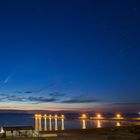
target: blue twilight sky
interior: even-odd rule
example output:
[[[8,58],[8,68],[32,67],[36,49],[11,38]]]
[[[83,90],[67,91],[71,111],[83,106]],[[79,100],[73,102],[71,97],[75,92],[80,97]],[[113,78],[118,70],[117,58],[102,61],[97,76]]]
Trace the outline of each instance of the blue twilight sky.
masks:
[[[68,110],[82,109],[89,110],[107,110],[138,111],[140,104],[140,0],[134,0],[78,0],[16,0],[5,0],[0,2],[0,102],[0,109],[46,109],[59,110],[63,109]]]

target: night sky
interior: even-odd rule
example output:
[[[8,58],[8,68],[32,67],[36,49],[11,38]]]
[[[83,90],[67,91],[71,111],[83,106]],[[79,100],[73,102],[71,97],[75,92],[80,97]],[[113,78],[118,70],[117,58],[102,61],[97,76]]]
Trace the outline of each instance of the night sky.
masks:
[[[28,110],[32,109],[49,110],[77,110],[122,111],[139,111],[140,103],[140,0],[53,0],[4,0],[0,2],[0,109],[13,109]]]

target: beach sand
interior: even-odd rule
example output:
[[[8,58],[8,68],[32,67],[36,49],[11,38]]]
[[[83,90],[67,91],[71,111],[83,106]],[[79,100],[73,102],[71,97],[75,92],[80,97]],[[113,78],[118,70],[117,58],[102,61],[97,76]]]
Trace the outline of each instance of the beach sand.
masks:
[[[45,131],[40,132],[40,137],[36,138],[7,138],[2,140],[140,140],[140,126],[126,126],[124,127],[117,127],[99,128],[94,129],[80,130],[72,130],[53,132],[43,132]],[[49,134],[55,134],[58,136],[50,137],[46,137],[47,135],[49,136]]]

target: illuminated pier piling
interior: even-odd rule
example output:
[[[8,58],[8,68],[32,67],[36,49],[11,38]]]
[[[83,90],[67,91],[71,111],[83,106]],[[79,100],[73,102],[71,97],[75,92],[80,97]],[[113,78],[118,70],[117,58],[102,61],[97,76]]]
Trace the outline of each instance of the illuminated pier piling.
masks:
[[[45,131],[49,130],[50,131],[54,130],[53,129],[52,125],[52,121],[54,121],[54,126],[55,124],[54,129],[56,132],[58,129],[58,119],[61,119],[61,130],[64,130],[64,122],[65,116],[64,115],[58,116],[56,113],[54,116],[50,114],[51,115],[44,114],[46,115],[36,114],[35,115],[35,130],[38,131],[43,131],[41,130]],[[42,130],[42,123],[44,123],[44,127]],[[48,124],[49,128],[47,130],[47,126]]]
[[[58,122],[57,118],[58,120],[58,116],[56,115],[54,116],[55,120],[55,131],[59,130],[58,129],[58,125],[57,120]]]
[[[44,131],[47,131],[47,115],[45,113],[44,118]]]
[[[39,131],[43,130],[42,129],[42,118],[40,114],[39,116]]]
[[[61,130],[64,130],[64,122],[65,116],[63,115],[61,115]]]
[[[49,130],[52,131],[52,115],[49,115]]]
[[[35,117],[35,130],[38,131],[39,129],[38,123],[39,125],[38,118],[38,114],[36,114]]]

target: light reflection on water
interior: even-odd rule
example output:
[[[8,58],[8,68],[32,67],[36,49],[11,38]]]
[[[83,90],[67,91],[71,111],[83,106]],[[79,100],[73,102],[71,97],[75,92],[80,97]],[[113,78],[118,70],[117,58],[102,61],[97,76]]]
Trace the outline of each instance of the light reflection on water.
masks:
[[[62,126],[61,124],[61,130],[64,130],[64,119],[62,117],[61,122]]]
[[[97,128],[101,128],[102,126],[101,125],[101,121],[99,120],[97,120]]]
[[[86,129],[86,120],[84,118],[82,121],[82,129]]]
[[[116,126],[121,126],[121,124],[118,120],[116,123]]]
[[[43,130],[44,131],[53,131],[51,130],[55,131],[60,130],[77,129],[83,129],[96,128],[100,128],[108,126],[114,126],[118,127],[124,125],[133,124],[137,124],[140,122],[136,122],[120,121],[113,121],[97,120],[88,120],[84,119],[74,120],[65,119],[61,118],[62,119],[54,118],[41,118],[43,119],[39,118],[35,118],[35,130],[39,131]]]
[[[36,130],[40,130],[38,129],[45,131],[55,130],[55,119],[53,118],[50,119],[48,118],[47,117],[45,121],[45,117],[41,119],[35,119],[33,115],[27,114],[0,114],[0,127],[4,127],[9,126],[11,127],[16,126],[33,126]],[[136,125],[140,125],[140,120],[136,121],[123,121],[125,120],[112,121],[98,120],[100,121],[94,120],[89,120],[85,119],[85,129],[94,128],[99,128],[99,129],[103,127],[110,126],[115,126],[117,127],[126,125],[130,125],[134,124]],[[57,126],[58,130],[64,130],[77,129],[81,129],[83,128],[82,119],[70,119],[64,118],[62,119],[58,118],[57,122]]]

